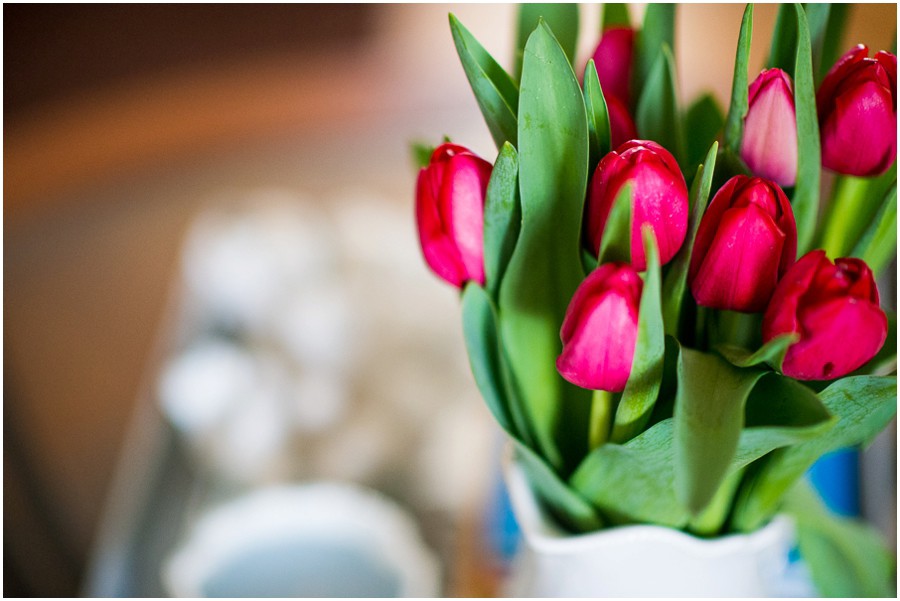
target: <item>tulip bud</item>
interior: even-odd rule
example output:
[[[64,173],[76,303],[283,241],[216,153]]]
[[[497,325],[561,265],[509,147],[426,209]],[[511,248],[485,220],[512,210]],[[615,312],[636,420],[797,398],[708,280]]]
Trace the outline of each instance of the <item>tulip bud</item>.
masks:
[[[780,69],[769,69],[762,71],[749,88],[749,108],[745,119],[743,138],[741,144],[741,157],[754,174],[774,181],[782,186],[793,186],[796,179],[798,146],[795,108],[791,81],[788,75]]]
[[[628,141],[634,139],[637,135],[635,125],[625,105],[614,96],[610,95],[605,97],[610,123],[610,139],[612,148],[616,148]]]
[[[884,173],[895,160],[897,139],[896,98],[897,57],[887,52],[878,52],[874,58],[868,58],[868,48],[860,44],[848,52],[833,66],[824,79],[817,94],[817,105],[822,142],[822,164],[827,168],[846,175],[869,176]]]
[[[592,178],[587,208],[586,224],[588,241],[595,254],[599,253],[602,235],[613,204],[622,187],[627,183],[631,186],[632,198],[631,263],[637,271],[645,271],[646,265],[641,230],[642,224],[649,224],[654,231],[659,247],[661,264],[668,262],[680,248],[686,235],[688,214],[688,193],[684,178],[673,156],[659,144],[651,141],[631,140],[609,153],[600,161]]]
[[[739,175],[733,177],[717,192],[703,216],[696,235],[688,276],[688,281],[695,299],[699,305],[717,309],[751,312],[761,312],[766,308],[779,280],[795,261],[797,248],[797,231],[791,205],[778,184],[759,178]]]
[[[486,190],[492,169],[492,165],[461,146],[445,143],[433,151],[429,165],[420,171],[417,183],[416,214],[420,242],[426,262],[439,277],[458,287],[471,280],[483,285],[485,280],[483,253],[483,215]]]
[[[597,69],[599,81],[605,97],[608,101],[610,96],[616,97],[626,108],[630,102],[630,82],[632,70],[634,32],[631,28],[617,27],[605,30],[593,55],[593,59]]]
[[[782,370],[785,375],[802,380],[824,380],[837,378],[856,370],[872,358],[884,344],[887,334],[887,317],[879,305],[879,295],[872,272],[864,261],[854,258],[839,258],[833,264],[822,250],[814,250],[798,260],[779,283],[764,316],[762,327],[763,340],[767,342],[778,335],[789,333],[799,334],[799,340],[790,346],[785,357]]]
[[[561,331],[563,350],[557,360],[557,370],[567,381],[584,388],[616,392],[623,391],[630,374],[636,343],[640,300],[643,284],[636,271],[627,263],[606,263],[594,270],[577,289],[568,307]]]

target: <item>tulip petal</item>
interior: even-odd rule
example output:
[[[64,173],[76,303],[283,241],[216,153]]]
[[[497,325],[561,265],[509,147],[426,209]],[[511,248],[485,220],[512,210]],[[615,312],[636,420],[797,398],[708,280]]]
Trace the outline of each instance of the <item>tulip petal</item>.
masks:
[[[634,32],[631,28],[612,28],[604,32],[593,56],[598,73],[598,77],[605,97],[614,96],[627,106],[630,102],[630,83],[632,64]]]
[[[446,188],[441,198],[453,199],[449,216],[450,236],[454,240],[469,279],[484,285],[483,230],[483,217],[485,192],[490,175],[490,164],[470,154],[462,154],[451,157],[447,169],[448,176],[444,181]]]
[[[822,159],[824,166],[834,171],[857,176],[870,176],[883,172],[893,161],[896,155],[896,116],[891,92],[874,81],[868,81],[835,98],[833,111],[826,117],[822,129],[823,150]]]
[[[788,79],[779,75],[781,70],[773,69],[761,74],[750,88],[750,101],[741,146],[741,156],[751,171],[760,176],[773,180],[782,186],[793,186],[796,180],[797,164],[797,124],[793,97]],[[774,76],[769,75],[774,72],[779,72]]]
[[[647,162],[642,163],[646,168],[634,169],[632,183],[633,211],[631,246],[632,264],[637,271],[645,271],[647,263],[642,242],[641,227],[648,223],[653,229],[658,243],[661,263],[665,264],[674,257],[684,240],[687,229],[687,214],[686,187],[679,171],[672,171],[664,167],[662,162]]]
[[[436,200],[439,194],[436,190],[439,179],[434,171],[422,169],[418,177],[416,203],[416,216],[420,243],[426,262],[439,277],[460,288],[466,278],[465,268],[455,244],[448,234]],[[432,169],[438,165],[432,165]]]

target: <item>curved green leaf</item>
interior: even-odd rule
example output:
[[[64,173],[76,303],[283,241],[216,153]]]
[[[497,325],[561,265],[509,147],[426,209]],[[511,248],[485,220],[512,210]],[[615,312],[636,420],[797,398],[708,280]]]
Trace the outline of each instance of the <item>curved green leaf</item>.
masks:
[[[682,347],[678,368],[678,390],[676,395],[674,419],[675,476],[676,490],[680,503],[693,515],[698,515],[708,504],[721,484],[736,453],[744,421],[744,406],[752,389],[764,372],[753,370],[740,370],[717,356],[698,352]]]
[[[684,137],[676,87],[674,59],[670,47],[664,43],[644,83],[636,108],[635,123],[639,138],[656,141],[672,153],[682,166],[685,160]]]
[[[620,189],[613,203],[601,236],[601,241],[596,264],[601,265],[605,263],[617,261],[631,263],[632,217],[632,188],[630,183],[626,183]]]
[[[603,3],[601,6],[601,17],[600,30],[603,31],[613,27],[631,27],[628,5],[624,3]]]
[[[861,237],[850,256],[863,259],[873,272],[877,276],[896,255],[897,241],[897,191],[896,182],[886,194],[877,214]]]
[[[587,65],[584,76],[584,98],[588,122],[589,138],[589,176],[604,155],[610,151],[610,123],[607,105],[599,81],[595,63],[592,58]]]
[[[632,78],[633,98],[641,98],[645,84],[649,79],[663,47],[667,46],[670,50],[675,48],[675,22],[676,4],[649,3],[646,7],[642,26],[636,37],[634,63]]]
[[[685,131],[690,133],[686,138],[686,168],[693,172],[700,163],[710,164],[709,160],[704,160],[710,145],[714,144],[725,123],[725,117],[719,104],[712,94],[704,94],[693,102],[689,107],[685,115]]]
[[[766,68],[778,68],[792,75],[794,69],[796,50],[798,46],[797,41],[798,26],[797,21],[797,11],[790,3],[780,4],[772,36],[769,54],[766,63]]]
[[[516,112],[518,104],[518,91],[513,80],[454,15],[450,13],[449,18],[451,30],[456,48],[463,67],[480,109],[498,150],[505,141],[517,146],[517,125]]]
[[[831,451],[868,442],[882,430],[896,414],[896,377],[857,376],[844,378],[835,382],[818,395],[828,412],[838,417],[835,425],[823,435],[793,446],[777,450],[763,460],[745,480],[739,493],[732,522],[737,529],[745,531],[755,530],[775,513],[786,493],[818,458]]]
[[[717,345],[716,349],[724,358],[737,367],[752,367],[764,364],[769,366],[776,371],[780,371],[786,353],[791,344],[800,339],[798,334],[792,333],[778,336],[766,343],[756,351],[752,353],[741,347],[726,345]]]
[[[824,249],[829,257],[844,257],[849,255],[872,225],[885,203],[874,201],[886,199],[891,189],[896,187],[897,175],[897,167],[895,161],[885,173],[875,177],[838,176],[835,180],[830,198],[820,228],[818,247]]]
[[[833,3],[835,4],[806,4],[812,36],[813,62],[815,70],[817,87],[830,69],[846,49],[842,42],[843,34],[851,12],[852,4]],[[813,15],[816,11],[827,12],[827,21],[823,31],[818,28],[814,30],[812,25]],[[821,17],[817,14],[817,24]]]
[[[518,14],[516,51],[515,62],[515,72],[517,80],[521,78],[524,52],[527,41],[542,19],[549,26],[564,52],[569,63],[573,65],[577,47],[577,41],[579,26],[579,14],[578,5],[573,3],[566,4],[560,3],[528,3],[519,5]]]
[[[581,224],[587,177],[587,124],[581,89],[564,53],[545,24],[540,24],[525,46],[519,115],[519,182],[522,210],[522,229],[500,287],[499,306],[501,333],[510,367],[540,451],[554,469],[564,471],[586,452],[590,393],[566,382],[556,371],[555,362],[561,350],[559,333],[570,298],[584,277],[580,258]]]
[[[497,297],[501,280],[514,248],[521,224],[521,212],[518,188],[518,156],[514,147],[506,142],[501,149],[493,167],[486,193],[484,215],[484,261],[486,284],[488,290],[493,298]]]
[[[615,414],[611,440],[620,443],[625,442],[641,432],[649,420],[658,395],[662,377],[665,349],[665,340],[660,295],[661,291],[659,255],[653,230],[649,225],[645,225],[642,230],[647,267],[647,272],[644,283],[639,310],[637,339],[630,375]]]
[[[724,147],[735,157],[739,157],[743,131],[743,125],[748,109],[748,71],[753,19],[753,4],[748,4],[744,10],[737,47],[730,104],[725,126],[724,139]]]

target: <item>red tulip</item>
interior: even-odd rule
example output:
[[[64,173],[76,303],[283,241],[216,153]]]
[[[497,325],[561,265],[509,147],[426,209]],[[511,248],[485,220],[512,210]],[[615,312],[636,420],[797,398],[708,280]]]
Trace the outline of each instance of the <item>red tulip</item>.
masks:
[[[628,141],[634,139],[637,135],[635,125],[625,105],[614,96],[610,95],[605,97],[610,123],[610,138],[612,147],[616,148]]]
[[[484,285],[483,237],[483,217],[485,194],[492,168],[491,164],[458,145],[446,143],[436,148],[431,157],[430,164],[420,171],[417,184],[416,213],[420,243],[427,263],[438,276],[459,288],[468,280]]]
[[[631,257],[634,268],[639,271],[647,269],[640,227],[646,223],[653,228],[659,247],[661,264],[670,261],[682,244],[686,234],[688,214],[688,193],[685,181],[673,156],[660,145],[652,141],[630,140],[605,156],[598,165],[592,179],[587,207],[586,223],[588,240],[595,254],[599,253],[602,234],[611,209],[617,195],[625,184],[631,184],[633,213],[631,239]]]
[[[738,175],[730,179],[715,195],[700,222],[691,259],[688,281],[697,304],[713,308],[749,312],[760,312],[765,309],[779,279],[795,261],[797,248],[797,233],[791,206],[785,194],[777,184],[761,178]]]
[[[763,340],[768,341],[781,334],[796,333],[801,338],[787,350],[782,370],[785,375],[802,380],[824,380],[838,378],[857,369],[874,357],[884,343],[887,335],[887,318],[879,304],[879,295],[872,272],[863,261],[855,258],[839,258],[833,264],[822,250],[815,250],[805,255],[789,270],[776,289],[765,314],[762,326]]]
[[[774,181],[782,186],[793,186],[796,179],[798,146],[795,108],[791,81],[788,75],[780,69],[763,70],[749,88],[749,106],[744,125],[744,131],[741,146],[741,157],[754,174]]]
[[[848,52],[833,66],[824,79],[817,94],[817,104],[822,142],[822,164],[827,168],[840,173],[858,176],[871,176],[885,172],[895,160],[897,143],[896,86],[897,57],[881,50],[872,58],[868,58],[868,48],[860,44]]]
[[[607,263],[594,270],[577,289],[569,305],[561,330],[563,349],[557,360],[557,370],[567,381],[584,388],[616,392],[623,391],[631,371],[637,336],[639,306],[643,283],[636,271],[627,263]]]
[[[626,108],[630,103],[630,82],[632,69],[634,30],[629,28],[617,27],[608,29],[602,34],[601,39],[593,55],[593,59],[597,68],[599,81],[604,95],[608,101],[610,96],[615,96]]]

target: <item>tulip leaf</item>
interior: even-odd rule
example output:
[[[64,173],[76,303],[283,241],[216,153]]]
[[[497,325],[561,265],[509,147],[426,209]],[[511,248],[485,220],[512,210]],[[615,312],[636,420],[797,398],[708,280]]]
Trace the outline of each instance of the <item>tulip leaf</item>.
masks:
[[[603,3],[601,6],[601,31],[605,31],[614,27],[621,27],[630,28],[631,26],[628,5],[624,3]]]
[[[897,241],[897,192],[896,181],[886,195],[877,214],[861,237],[850,256],[863,259],[877,277],[896,255]]]
[[[705,94],[700,97],[689,107],[685,116],[685,130],[691,134],[686,137],[686,165],[692,172],[704,159],[710,146],[714,144],[725,122],[725,117],[718,103],[712,94]]]
[[[528,478],[528,482],[553,517],[564,527],[573,532],[579,533],[597,530],[603,526],[603,520],[593,506],[565,483],[543,459],[528,447],[516,441],[515,443],[516,455]]]
[[[830,257],[841,257],[848,256],[874,221],[883,203],[873,202],[873,199],[886,199],[892,187],[896,187],[897,171],[896,161],[886,172],[876,177],[837,176],[832,189],[831,197],[822,220],[818,242],[818,247],[823,248]]]
[[[716,355],[697,352],[683,347],[679,358],[678,369],[678,390],[676,394],[674,418],[675,422],[674,440],[676,493],[679,501],[693,516],[697,516],[708,504],[721,484],[736,453],[744,420],[744,406],[753,387],[764,372],[738,369]]]
[[[808,482],[801,480],[786,497],[785,512],[795,520],[799,551],[809,569],[819,594],[824,597],[858,598],[863,597],[883,597],[890,598],[896,596],[894,576],[895,561],[880,532],[859,520],[836,515],[828,509]]]
[[[519,101],[519,93],[513,80],[454,15],[450,13],[449,18],[452,35],[462,65],[483,116],[498,150],[505,141],[517,146],[517,122],[516,113]]]
[[[677,338],[681,317],[681,311],[687,285],[686,281],[695,239],[700,222],[707,206],[715,168],[718,143],[713,142],[707,153],[704,163],[699,166],[690,191],[690,212],[686,236],[682,246],[673,258],[663,284],[663,314],[666,334]]]
[[[600,85],[595,63],[592,58],[587,65],[584,76],[584,99],[588,121],[589,139],[589,177],[593,172],[593,170],[599,162],[611,149],[610,132],[610,123],[607,105]]]
[[[608,443],[592,451],[574,473],[569,482],[580,494],[598,508],[611,521],[616,524],[635,523],[651,523],[680,529],[687,523],[688,514],[678,503],[675,496],[673,462],[673,434],[674,420],[670,418],[654,425],[623,445]]]
[[[639,309],[637,337],[631,371],[616,412],[611,437],[612,442],[626,442],[644,429],[650,417],[659,392],[663,371],[665,348],[665,340],[660,293],[660,272],[659,253],[652,227],[644,224],[642,231],[647,267]]]
[[[661,50],[642,88],[636,110],[635,124],[639,138],[656,141],[671,152],[681,165],[685,162],[684,137],[678,105],[678,97],[676,85],[674,60],[670,47],[663,43]]]
[[[641,98],[643,94],[643,88],[650,80],[651,75],[663,47],[667,46],[670,50],[675,48],[675,20],[676,4],[649,3],[646,7],[642,27],[636,37],[634,64],[632,75],[632,89],[635,98]],[[638,133],[642,132],[638,125]]]
[[[851,5],[835,3],[810,3],[805,5],[811,36],[813,65],[816,85],[821,82],[828,71],[845,49],[842,44],[843,35],[848,19]]]
[[[744,467],[728,473],[708,505],[700,514],[690,519],[688,526],[689,531],[699,535],[707,537],[714,536],[720,533],[730,512],[732,501],[744,475]]]
[[[600,248],[598,253],[597,266],[613,261],[631,263],[631,241],[633,225],[632,220],[633,215],[632,206],[632,188],[630,183],[626,183],[620,189],[610,210],[601,238]]]
[[[763,364],[767,365],[773,369],[780,372],[783,361],[789,347],[799,339],[799,334],[791,333],[778,336],[766,343],[754,353],[743,348],[727,344],[717,345],[716,349],[724,358],[737,367],[745,368],[757,366]]]
[[[753,18],[753,4],[747,4],[742,19],[736,54],[730,105],[725,126],[724,139],[724,146],[733,157],[739,157],[743,131],[744,120],[747,114],[749,105],[748,94],[748,74]]]
[[[427,167],[430,163],[431,157],[436,147],[426,143],[414,142],[410,145],[410,149],[414,164],[417,170]]]
[[[560,3],[528,3],[519,5],[518,16],[515,67],[516,80],[521,79],[524,51],[527,40],[538,25],[540,20],[544,21],[549,27],[563,50],[570,64],[574,64],[579,26],[579,12],[578,5],[573,3],[566,4]]]
[[[519,183],[522,211],[520,234],[501,284],[499,300],[500,331],[513,379],[536,439],[537,449],[553,468],[565,474],[587,450],[587,429],[590,400],[589,392],[568,383],[556,371],[555,362],[562,349],[559,333],[570,299],[584,277],[580,256],[582,215],[586,189],[588,144],[587,123],[581,89],[563,51],[546,24],[541,23],[525,46],[519,113]]]
[[[798,46],[797,41],[797,11],[790,3],[780,4],[771,40],[769,55],[766,62],[767,68],[778,68],[790,74],[794,72],[796,50]]]
[[[518,235],[521,222],[521,213],[518,188],[518,156],[514,147],[508,143],[504,143],[493,167],[487,188],[484,213],[484,260],[486,284],[491,296],[496,299],[499,292],[499,287],[503,274],[512,254]]]
[[[857,376],[843,378],[833,383],[818,395],[826,409],[837,418],[835,425],[822,435],[798,444],[777,450],[762,460],[749,472],[738,494],[731,524],[740,531],[754,531],[777,511],[785,494],[820,456],[835,450],[866,443],[876,436],[896,414],[896,377]]]
[[[794,94],[797,128],[798,151],[796,184],[791,202],[797,229],[798,243],[798,256],[805,254],[810,248],[814,238],[819,207],[819,194],[821,163],[821,152],[811,57],[810,38],[805,14],[800,4],[795,4],[797,27],[797,39],[794,75]]]

